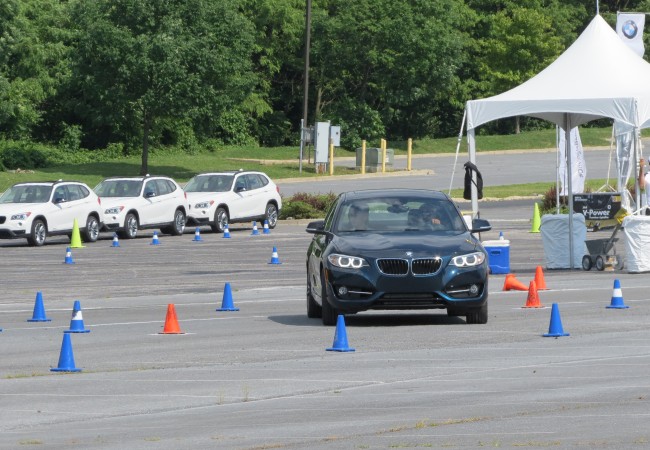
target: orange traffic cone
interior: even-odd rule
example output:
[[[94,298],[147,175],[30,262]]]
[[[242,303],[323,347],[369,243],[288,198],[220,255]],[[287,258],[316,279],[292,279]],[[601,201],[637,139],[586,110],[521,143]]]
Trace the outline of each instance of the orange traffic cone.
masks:
[[[541,266],[537,266],[536,269],[535,277],[535,281],[537,288],[537,290],[548,290],[548,289],[546,285],[543,273],[543,270]]]
[[[166,319],[163,331],[158,334],[184,334],[180,329],[176,315],[175,308],[174,304],[168,304]]]
[[[528,295],[526,303],[523,308],[543,308],[543,306],[540,302],[539,297],[537,291],[536,283],[533,279],[530,283],[528,291]]]
[[[504,283],[502,291],[516,290],[527,291],[528,289],[524,284],[517,280],[514,274],[507,274]]]

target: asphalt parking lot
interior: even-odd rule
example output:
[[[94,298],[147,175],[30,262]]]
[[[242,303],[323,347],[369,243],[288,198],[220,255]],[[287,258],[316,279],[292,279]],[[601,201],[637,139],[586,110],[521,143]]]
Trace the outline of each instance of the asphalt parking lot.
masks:
[[[64,264],[66,241],[58,237],[42,248],[28,248],[23,241],[0,241],[0,276],[3,288],[0,303],[0,448],[216,448],[239,449],[302,448],[316,449],[429,448],[642,448],[650,446],[650,328],[650,281],[647,274],[569,270],[544,271],[548,291],[538,292],[544,308],[524,309],[528,292],[502,290],[504,275],[490,277],[490,308],[488,325],[466,325],[463,318],[448,318],[443,311],[364,313],[346,318],[347,337],[355,352],[330,352],[335,330],[305,316],[305,253],[310,238],[303,223],[282,222],[268,235],[251,236],[251,227],[231,228],[231,240],[203,229],[202,242],[194,242],[193,230],[181,237],[160,236],[161,245],[151,245],[151,232],[114,248],[108,235],[98,242],[72,251],[73,264]],[[530,223],[504,204],[489,209],[494,229],[482,239],[496,239],[500,230],[510,239],[510,269],[526,286],[544,259],[540,234],[529,233]],[[54,373],[61,352],[63,331],[69,328],[73,301],[81,302],[84,322],[90,333],[71,335],[71,350],[80,373]],[[571,336],[548,338],[552,303],[558,303],[563,329]],[[182,335],[161,335],[169,303],[174,305]],[[627,309],[609,309],[614,279],[620,280]],[[29,322],[39,290],[49,322]],[[225,283],[230,283],[236,311],[220,312]],[[268,264],[275,246],[282,264]]]

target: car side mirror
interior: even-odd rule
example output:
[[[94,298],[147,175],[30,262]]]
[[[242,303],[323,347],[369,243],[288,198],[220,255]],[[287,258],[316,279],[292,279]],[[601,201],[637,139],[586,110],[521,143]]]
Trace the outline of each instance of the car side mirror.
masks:
[[[235,191],[239,193],[239,192],[246,191],[246,188],[243,186],[237,186],[235,190]]]
[[[324,230],[325,225],[325,221],[323,220],[317,220],[319,221],[315,221],[311,222],[307,225],[306,232],[312,234],[327,234]]]
[[[57,204],[63,203],[65,202],[65,198],[61,197],[58,197],[54,199],[54,203]]]
[[[145,198],[151,198],[156,196],[156,193],[152,191],[149,191],[145,193]]]
[[[477,233],[486,232],[491,230],[491,226],[489,222],[488,221],[484,219],[477,218],[472,220],[472,228],[470,231],[473,233]]]

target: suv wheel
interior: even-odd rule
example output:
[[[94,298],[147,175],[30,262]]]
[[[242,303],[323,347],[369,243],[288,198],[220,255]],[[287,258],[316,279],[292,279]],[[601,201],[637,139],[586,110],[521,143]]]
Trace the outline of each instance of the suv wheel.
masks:
[[[139,226],[137,217],[132,213],[128,213],[125,219],[124,230],[120,233],[123,238],[129,239],[133,239],[136,237]]]
[[[222,207],[218,207],[215,212],[214,223],[211,227],[214,232],[218,232],[220,233],[224,231],[229,222],[228,212]]]
[[[174,222],[172,228],[172,235],[182,235],[184,231],[185,227],[186,220],[184,212],[178,208],[174,215]]]
[[[488,306],[487,301],[482,307],[468,311],[466,315],[466,324],[486,324],[488,321]]]
[[[278,211],[276,206],[272,203],[268,203],[266,206],[265,213],[265,220],[267,220],[269,228],[275,228],[277,224],[278,218]]]
[[[87,219],[86,226],[84,233],[84,239],[88,242],[97,242],[99,235],[99,223],[96,217],[90,214]]]
[[[47,233],[47,227],[44,221],[40,219],[35,219],[32,224],[30,236],[27,238],[29,245],[36,246],[40,246],[44,245],[46,239]]]
[[[322,306],[321,310],[322,316],[321,316],[323,324],[327,326],[336,325],[339,313],[337,309],[329,303],[325,278],[323,274],[321,274],[321,278],[322,292],[321,296]]]

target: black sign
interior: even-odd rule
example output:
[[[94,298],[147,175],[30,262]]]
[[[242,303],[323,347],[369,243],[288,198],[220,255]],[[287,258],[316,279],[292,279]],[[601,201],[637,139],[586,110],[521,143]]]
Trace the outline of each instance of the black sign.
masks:
[[[604,193],[574,194],[573,199],[573,209],[575,213],[579,213],[584,215],[586,221],[598,221],[614,219],[621,208],[621,193],[608,192]]]

